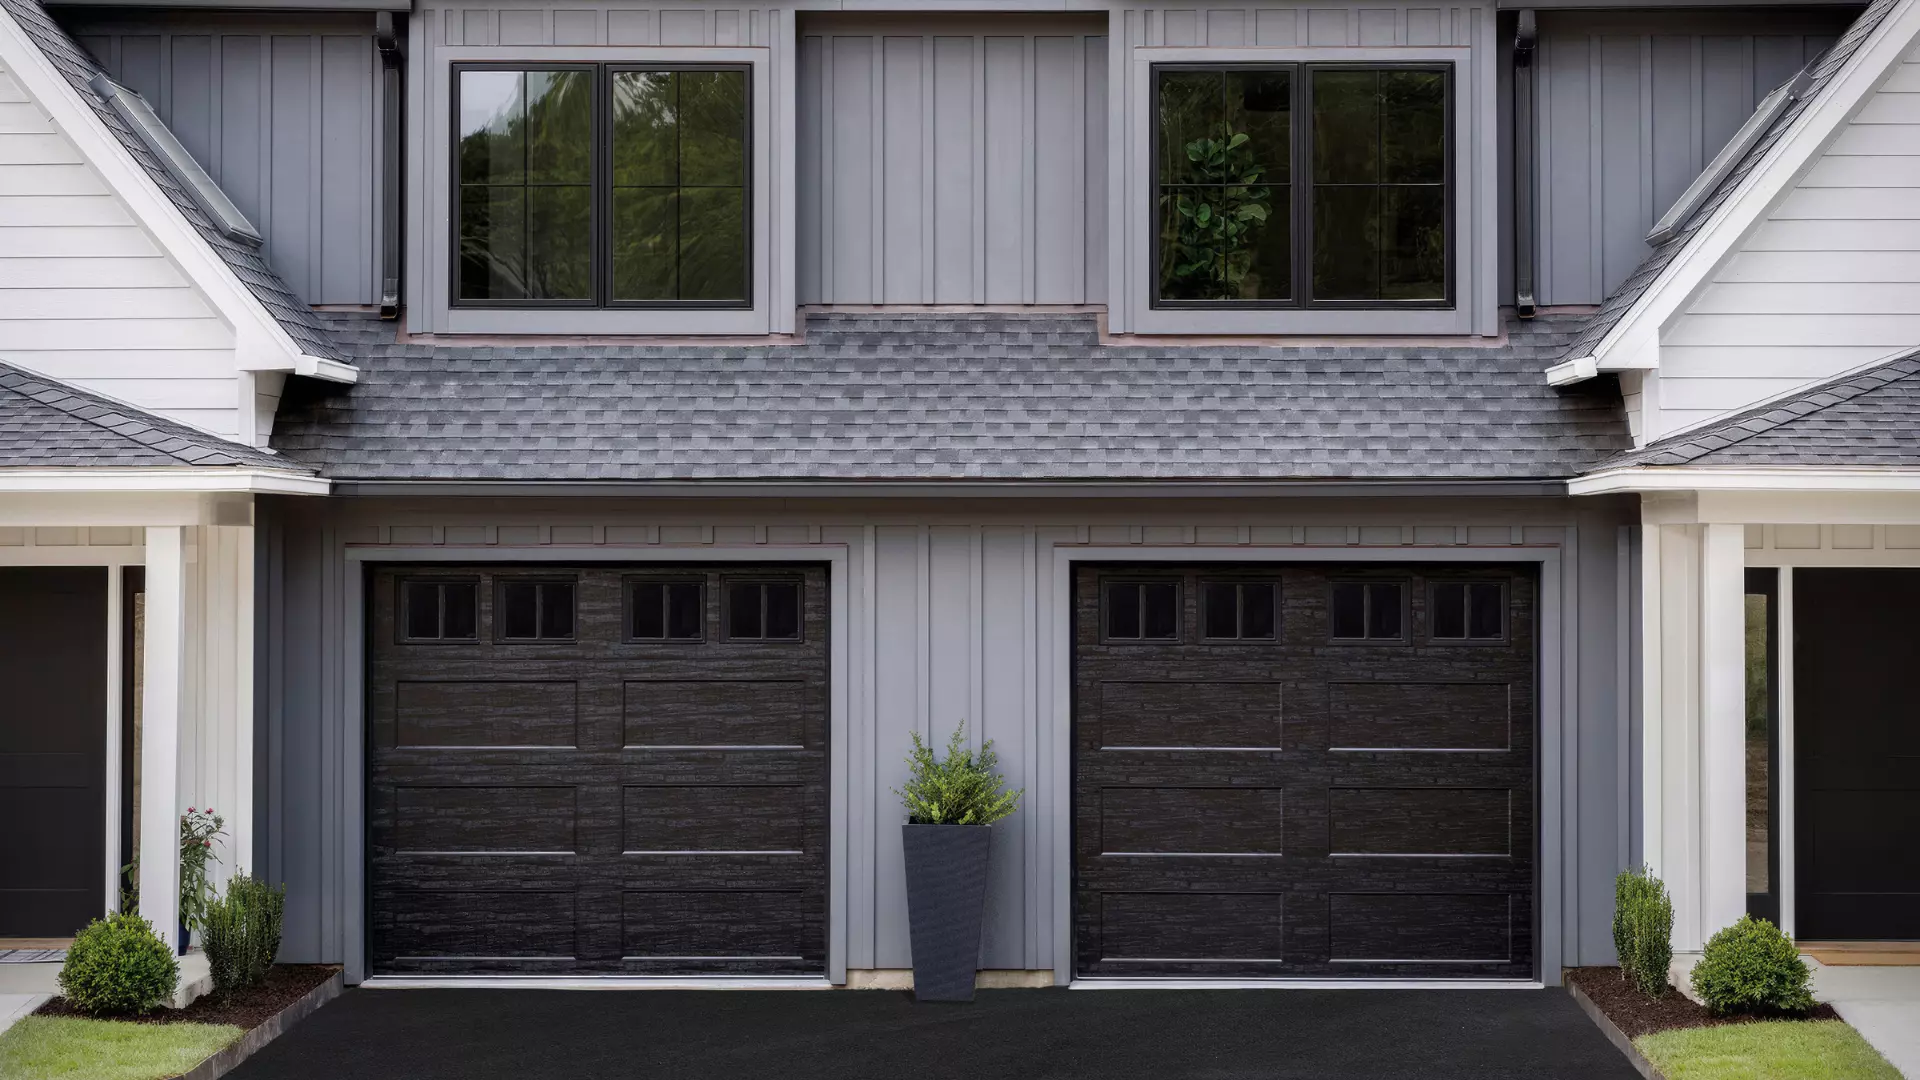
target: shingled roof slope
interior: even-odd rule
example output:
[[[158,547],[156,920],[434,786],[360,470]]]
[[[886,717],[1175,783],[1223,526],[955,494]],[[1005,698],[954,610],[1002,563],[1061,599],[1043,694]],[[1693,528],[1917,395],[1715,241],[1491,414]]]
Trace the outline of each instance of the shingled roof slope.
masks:
[[[290,289],[256,249],[229,239],[216,227],[174,174],[90,87],[90,80],[102,71],[92,58],[55,22],[37,0],[0,0],[0,9],[6,10],[58,71],[74,86],[80,96],[201,236],[299,347],[304,355],[347,363],[348,359],[330,338],[324,321]]]
[[[117,466],[128,467],[253,467],[308,474],[314,470],[286,458],[232,442],[167,419],[150,414],[7,364],[0,363],[0,468]]]
[[[273,445],[336,480],[552,481],[770,480],[899,481],[1010,480],[1536,479],[1569,477],[1630,447],[1619,397],[1610,379],[1567,391],[1547,387],[1537,374],[1578,323],[1560,317],[1513,323],[1498,348],[1392,347],[1116,346],[1102,344],[1092,313],[811,313],[802,343],[771,345],[542,345],[475,347],[399,342],[392,324],[339,315],[334,332],[362,360],[361,380],[353,386],[290,385],[274,432]]]

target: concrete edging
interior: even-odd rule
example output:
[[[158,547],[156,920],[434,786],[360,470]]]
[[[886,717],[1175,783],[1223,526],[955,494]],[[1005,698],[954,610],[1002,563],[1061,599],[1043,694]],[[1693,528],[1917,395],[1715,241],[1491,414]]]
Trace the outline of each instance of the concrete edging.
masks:
[[[1631,1039],[1574,983],[1570,981],[1564,985],[1576,1003],[1596,1025],[1611,1043],[1625,1055],[1632,1066],[1647,1080],[1666,1080],[1663,1076],[1633,1044]]]
[[[175,1080],[215,1080],[232,1070],[257,1051],[328,1002],[344,993],[344,972],[336,971],[324,982],[259,1025],[244,1034],[237,1040],[179,1076]]]

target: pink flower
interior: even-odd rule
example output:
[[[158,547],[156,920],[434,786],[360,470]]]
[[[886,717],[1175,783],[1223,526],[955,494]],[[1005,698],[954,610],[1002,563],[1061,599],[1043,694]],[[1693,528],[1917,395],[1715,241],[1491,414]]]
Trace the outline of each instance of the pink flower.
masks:
[[[212,846],[210,840],[205,840],[207,841],[203,841],[203,846],[208,847]]]
[[[188,813],[191,814],[196,812],[194,807],[189,807]]]

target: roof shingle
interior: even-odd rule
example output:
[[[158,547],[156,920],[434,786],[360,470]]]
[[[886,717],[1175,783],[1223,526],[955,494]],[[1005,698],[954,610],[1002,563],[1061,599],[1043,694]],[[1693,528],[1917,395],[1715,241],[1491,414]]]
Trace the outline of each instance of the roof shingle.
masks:
[[[126,467],[253,467],[308,474],[314,470],[275,454],[238,444],[161,417],[155,416],[0,362],[0,468],[117,466]]]

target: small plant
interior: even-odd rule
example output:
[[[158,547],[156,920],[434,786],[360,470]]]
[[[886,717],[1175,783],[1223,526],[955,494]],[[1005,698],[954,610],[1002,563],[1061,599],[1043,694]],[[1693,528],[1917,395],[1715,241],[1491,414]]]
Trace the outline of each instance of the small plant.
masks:
[[[911,774],[904,788],[894,791],[903,800],[910,824],[956,825],[989,825],[1016,812],[1023,791],[1007,791],[990,739],[975,753],[966,746],[964,720],[949,739],[944,760],[938,760],[916,731],[912,735],[913,748],[908,757]]]
[[[285,899],[284,885],[277,888],[249,875],[239,873],[229,880],[224,897],[209,906],[202,940],[216,992],[224,997],[239,989],[261,985],[280,945]]]
[[[134,1015],[149,1011],[172,996],[178,980],[178,965],[172,951],[155,932],[150,923],[131,913],[117,913],[94,921],[79,932],[70,948],[57,978],[63,995],[74,1007],[94,1016]]]
[[[1692,970],[1691,986],[1702,1002],[1716,1014],[1750,1013],[1803,1015],[1815,1006],[1809,987],[1810,972],[1790,938],[1770,922],[1744,914],[1739,921],[1715,934],[1706,945],[1702,959]]]
[[[1616,905],[1613,922],[1613,937],[1623,977],[1649,998],[1662,998],[1668,987],[1668,974],[1672,956],[1671,939],[1673,920],[1672,903],[1664,884],[1643,867],[1620,873],[1616,879]]]
[[[1241,297],[1243,282],[1252,271],[1258,253],[1251,234],[1271,217],[1272,188],[1261,182],[1266,168],[1257,158],[1248,133],[1232,131],[1223,123],[1217,137],[1205,137],[1185,143],[1184,152],[1193,165],[1196,184],[1215,185],[1160,197],[1173,213],[1173,231],[1163,237],[1165,269],[1162,287],[1181,299],[1232,299]]]
[[[224,830],[224,820],[210,807],[202,810],[191,807],[181,820],[180,890],[179,909],[182,925],[189,928],[204,930],[208,908],[213,898],[213,889],[209,874],[211,864],[219,861],[214,849]]]

